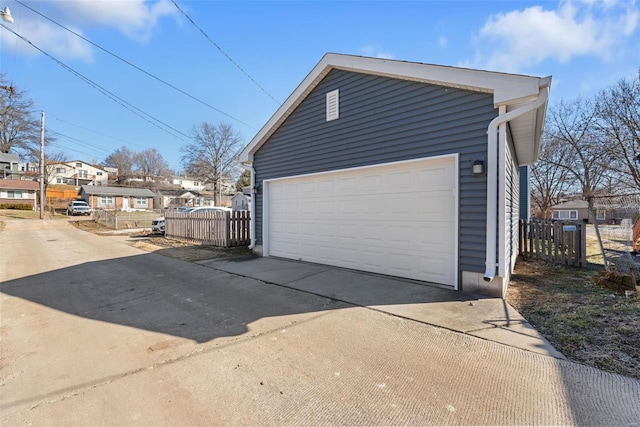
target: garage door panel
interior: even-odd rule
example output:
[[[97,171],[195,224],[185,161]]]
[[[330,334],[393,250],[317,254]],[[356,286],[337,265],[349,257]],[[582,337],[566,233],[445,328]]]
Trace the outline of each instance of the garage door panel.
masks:
[[[455,194],[456,170],[453,158],[448,158],[374,167],[279,180],[267,183],[268,207],[266,211],[268,254],[273,255],[435,282],[455,286],[457,253],[456,248],[456,198]]]

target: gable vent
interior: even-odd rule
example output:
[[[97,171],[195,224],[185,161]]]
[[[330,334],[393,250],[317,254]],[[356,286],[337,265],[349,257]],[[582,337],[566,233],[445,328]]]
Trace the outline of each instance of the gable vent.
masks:
[[[339,118],[339,89],[326,93],[326,122],[330,121],[335,120]]]

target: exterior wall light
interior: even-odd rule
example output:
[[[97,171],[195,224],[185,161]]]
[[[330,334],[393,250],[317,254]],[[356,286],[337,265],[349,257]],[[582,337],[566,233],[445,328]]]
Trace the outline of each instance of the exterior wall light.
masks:
[[[478,159],[473,162],[472,172],[474,176],[480,176],[484,175],[485,171],[484,165],[484,161]]]

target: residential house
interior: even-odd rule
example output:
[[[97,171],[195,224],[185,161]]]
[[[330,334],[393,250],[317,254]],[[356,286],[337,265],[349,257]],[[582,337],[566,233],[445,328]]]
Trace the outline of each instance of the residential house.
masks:
[[[640,207],[636,206],[626,206],[616,204],[615,199],[608,203],[606,198],[597,198],[594,202],[594,209],[596,212],[596,219],[598,223],[617,224],[621,224],[623,220],[628,219],[630,223],[634,223],[640,211]],[[577,221],[586,222],[591,224],[595,222],[592,214],[589,210],[587,201],[577,199],[564,202],[552,207],[552,218],[556,220]]]
[[[237,193],[231,198],[232,210],[249,210],[251,202],[251,196],[241,193]]]
[[[155,195],[150,189],[119,187],[98,186],[88,185],[82,185],[78,194],[84,200],[94,209],[132,211],[145,210],[154,210],[154,199]]]
[[[20,161],[18,155],[14,154],[6,153],[0,153],[0,179],[20,179],[19,168]]]
[[[181,206],[196,207],[205,205],[204,201],[205,199],[202,194],[196,191],[188,191],[181,189],[161,189],[156,191],[155,205],[159,208],[169,208]]]
[[[191,190],[200,192],[205,189],[205,184],[201,179],[197,178],[190,177],[184,176],[170,176],[170,183],[178,186],[183,189],[191,191]]]
[[[255,194],[252,206],[252,246],[256,254],[320,263],[430,282],[451,289],[504,297],[517,256],[520,191],[519,167],[535,162],[539,150],[551,79],[453,67],[327,53],[242,151],[239,162],[252,170]]]
[[[65,184],[77,186],[88,185],[108,185],[108,172],[101,167],[95,166],[81,161],[60,162],[46,166],[49,174],[48,182],[52,184]]]
[[[37,206],[37,192],[39,189],[39,183],[34,181],[24,180],[0,179],[0,205],[30,205],[35,210]]]

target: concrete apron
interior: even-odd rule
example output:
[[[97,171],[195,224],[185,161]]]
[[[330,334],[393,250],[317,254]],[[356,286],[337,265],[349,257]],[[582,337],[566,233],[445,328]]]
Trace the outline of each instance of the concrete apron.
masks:
[[[277,285],[390,314],[396,316],[439,327],[525,350],[558,358],[565,358],[513,308],[503,299],[470,295],[417,282],[323,265],[265,257],[199,261],[201,265],[245,277],[253,278],[268,284]]]

